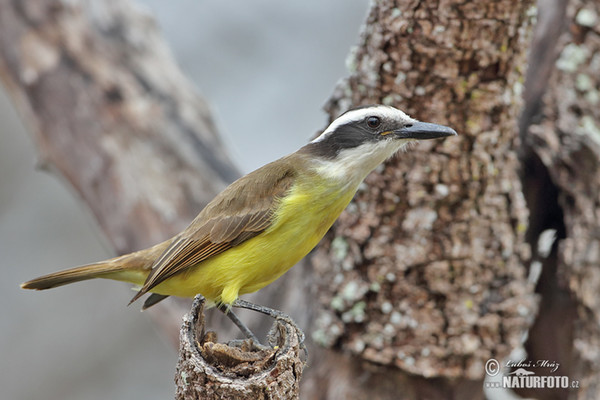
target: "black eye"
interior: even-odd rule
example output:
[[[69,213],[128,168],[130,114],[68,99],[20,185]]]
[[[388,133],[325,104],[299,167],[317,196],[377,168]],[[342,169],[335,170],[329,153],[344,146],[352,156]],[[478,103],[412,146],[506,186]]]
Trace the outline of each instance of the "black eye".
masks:
[[[366,119],[366,123],[368,127],[373,129],[379,127],[381,123],[381,119],[379,117],[373,116],[371,116]]]

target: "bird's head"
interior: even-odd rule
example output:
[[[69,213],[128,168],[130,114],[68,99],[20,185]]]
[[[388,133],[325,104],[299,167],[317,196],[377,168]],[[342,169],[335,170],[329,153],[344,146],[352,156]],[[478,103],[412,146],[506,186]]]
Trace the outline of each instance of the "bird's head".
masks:
[[[418,140],[440,138],[458,134],[451,128],[437,124],[421,122],[410,117],[402,111],[392,107],[379,105],[356,108],[348,111],[338,117],[316,138],[302,149],[318,159],[322,165],[319,169],[322,174],[332,177],[346,177],[350,174],[364,176],[382,162],[410,142]]]

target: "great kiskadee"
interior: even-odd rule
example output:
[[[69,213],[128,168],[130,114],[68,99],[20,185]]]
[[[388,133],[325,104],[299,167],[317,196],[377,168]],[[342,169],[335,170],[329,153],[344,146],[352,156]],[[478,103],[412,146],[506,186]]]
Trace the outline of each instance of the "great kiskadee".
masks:
[[[398,109],[378,105],[358,108],[348,111],[337,118],[316,138],[296,152],[264,166],[235,181],[209,203],[186,229],[174,237],[150,248],[104,261],[65,270],[40,277],[21,284],[22,288],[41,290],[92,278],[104,278],[129,282],[142,287],[130,302],[149,292],[153,293],[143,306],[148,307],[170,295],[190,297],[200,294],[214,304],[229,306],[236,303],[239,295],[257,291],[276,280],[314,248],[351,200],[364,178],[377,166],[412,141],[457,135],[450,127],[416,121]]]

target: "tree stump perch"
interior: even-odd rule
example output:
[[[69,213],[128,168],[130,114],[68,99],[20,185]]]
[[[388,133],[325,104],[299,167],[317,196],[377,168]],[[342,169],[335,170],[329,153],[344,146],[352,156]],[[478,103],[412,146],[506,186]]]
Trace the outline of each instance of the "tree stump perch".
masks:
[[[268,336],[271,348],[258,349],[248,340],[231,342],[227,344],[216,343],[216,333],[205,330],[204,309],[204,298],[197,296],[189,313],[185,315],[180,333],[180,355],[176,370],[175,381],[177,386],[176,399],[180,400],[195,399],[206,400],[232,398],[244,400],[269,399],[299,399],[299,388],[300,380],[305,363],[301,357],[302,352],[299,340],[299,328],[288,323],[276,320]]]

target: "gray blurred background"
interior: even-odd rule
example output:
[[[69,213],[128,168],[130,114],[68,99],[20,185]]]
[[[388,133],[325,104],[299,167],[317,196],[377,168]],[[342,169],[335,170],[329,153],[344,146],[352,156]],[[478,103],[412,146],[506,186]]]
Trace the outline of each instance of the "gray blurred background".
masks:
[[[139,312],[139,305],[125,307],[131,295],[128,285],[116,282],[93,281],[44,292],[22,291],[18,285],[25,280],[63,268],[107,258],[112,254],[86,209],[57,177],[35,170],[36,156],[29,136],[0,86],[0,267],[4,276],[0,281],[2,316],[0,320],[0,396],[4,399],[164,399],[173,397],[176,350],[155,330],[149,317]],[[141,4],[155,15],[181,67],[211,104],[219,127],[238,167],[245,172],[296,150],[327,122],[321,108],[339,79],[346,75],[345,60],[351,46],[357,43],[359,28],[366,14],[368,0],[348,0],[281,2],[263,0],[226,2],[216,0],[167,2],[159,0],[144,0]]]

